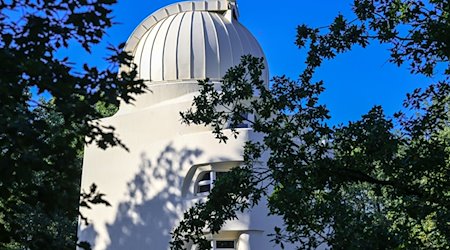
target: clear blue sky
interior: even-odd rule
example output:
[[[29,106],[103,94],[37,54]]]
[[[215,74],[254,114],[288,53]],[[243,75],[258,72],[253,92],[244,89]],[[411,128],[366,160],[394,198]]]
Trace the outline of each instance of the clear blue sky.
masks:
[[[364,114],[374,105],[382,105],[388,116],[401,109],[403,100],[406,94],[416,88],[427,84],[432,80],[410,75],[407,68],[398,68],[387,61],[389,55],[386,47],[375,44],[366,49],[357,48],[351,52],[339,56],[335,59],[325,63],[318,73],[318,78],[325,81],[326,90],[321,99],[322,103],[326,104],[332,115],[331,124],[338,124],[357,119]],[[304,66],[304,51],[298,49],[294,44],[296,32],[296,26],[303,23],[316,27],[327,26],[339,12],[352,18],[351,1],[345,0],[337,1],[325,0],[307,1],[289,0],[277,1],[261,0],[257,1],[241,0],[238,2],[241,16],[240,21],[250,30],[260,43],[266,55],[269,64],[271,76],[280,75],[286,75],[296,79]],[[116,45],[126,40],[138,24],[146,17],[159,8],[178,1],[174,0],[119,0],[113,11],[114,21],[118,23],[109,30],[102,44],[95,47],[92,54],[88,55],[81,53],[79,48],[72,48],[66,52],[73,62],[79,63],[87,61],[92,65],[105,66],[102,60],[106,54],[105,48],[108,43]]]

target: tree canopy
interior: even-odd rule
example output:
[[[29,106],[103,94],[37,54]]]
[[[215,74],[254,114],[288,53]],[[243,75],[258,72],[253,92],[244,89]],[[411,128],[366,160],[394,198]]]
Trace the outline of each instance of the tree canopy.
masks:
[[[173,232],[172,249],[183,249],[185,242],[197,243],[201,249],[209,249],[210,244],[204,237],[205,232],[217,233],[226,220],[235,219],[237,211],[246,211],[266,199],[269,214],[281,217],[284,223],[270,233],[274,243],[282,247],[286,244],[293,244],[299,249],[313,249],[319,246],[341,249],[450,249],[450,109],[450,63],[450,3],[445,0],[422,1],[400,0],[355,0],[353,5],[354,19],[350,20],[339,14],[328,27],[319,29],[303,25],[298,26],[296,43],[300,49],[307,50],[305,69],[296,81],[283,76],[274,77],[269,85],[261,81],[262,60],[248,56],[243,58],[241,64],[229,70],[219,91],[208,80],[200,81],[201,93],[195,98],[193,108],[181,114],[186,124],[204,124],[212,127],[215,135],[222,142],[229,140],[223,132],[227,124],[238,125],[247,117],[241,114],[253,113],[255,118],[247,121],[252,124],[253,130],[263,135],[263,140],[247,142],[244,151],[244,164],[217,181],[206,202],[198,204],[185,213],[184,219]],[[326,123],[330,117],[326,106],[319,103],[320,95],[324,90],[323,81],[316,81],[315,73],[324,61],[351,50],[356,46],[365,47],[372,43],[386,44],[390,51],[389,61],[399,66],[406,65],[412,74],[433,77],[435,82],[408,94],[403,108],[391,118],[385,115],[382,107],[376,106],[358,120],[331,127]],[[268,152],[265,169],[254,169],[252,165],[260,160],[264,152]]]
[[[103,116],[108,107],[117,106],[119,101],[129,102],[133,100],[132,95],[141,93],[146,90],[143,82],[135,79],[137,73],[133,70],[116,74],[120,64],[133,67],[130,56],[122,51],[122,45],[109,48],[111,54],[107,59],[110,66],[104,71],[86,64],[78,70],[69,57],[56,56],[61,49],[69,50],[76,44],[81,45],[87,52],[103,38],[106,29],[112,26],[111,6],[116,0],[98,0],[94,1],[72,0],[13,0],[0,2],[0,193],[0,249],[74,249],[76,242],[76,235],[78,208],[80,203],[81,153],[85,143],[95,143],[102,148],[113,146],[124,146],[115,136],[114,128],[101,126],[93,121]],[[87,206],[98,203],[108,204],[94,184],[81,198],[82,205]],[[38,99],[44,92],[50,99]],[[79,245],[88,246],[84,242]]]

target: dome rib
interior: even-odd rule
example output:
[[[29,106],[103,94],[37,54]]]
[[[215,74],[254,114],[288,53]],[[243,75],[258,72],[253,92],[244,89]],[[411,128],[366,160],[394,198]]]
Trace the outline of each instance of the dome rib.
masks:
[[[190,61],[191,55],[191,42],[192,40],[191,27],[193,15],[193,12],[187,12],[183,19],[180,26],[180,33],[178,37],[178,41],[179,46],[176,51],[178,52],[177,58],[178,62],[177,68],[179,72],[179,74],[176,79],[191,79],[190,73],[191,71],[190,67],[191,65]],[[186,20],[191,19],[188,21]]]
[[[237,29],[241,35],[242,38],[243,36],[246,41],[247,42],[242,44],[248,47],[247,51],[248,50],[251,53],[248,53],[254,55],[259,54],[254,50],[256,49],[254,44],[253,43],[252,39],[250,39],[248,31],[243,29],[243,26],[238,23],[234,26]]]
[[[205,74],[206,74],[205,70],[206,66],[205,37],[203,24],[202,17],[202,12],[195,11],[193,15],[192,30],[192,36],[193,34],[191,48],[192,48],[191,65],[194,65],[191,68],[191,79],[199,79],[204,78]]]
[[[220,54],[222,50],[219,43],[218,32],[216,28],[216,26],[212,18],[211,14],[207,13],[207,15],[203,15],[207,17],[207,18],[209,25],[208,25],[206,30],[208,34],[205,36],[205,40],[211,41],[209,40],[212,39],[214,40],[214,46],[209,43],[210,45],[210,53],[212,54],[207,57],[214,61],[210,63],[208,59],[207,61],[207,65],[212,65],[211,67],[207,68],[207,77],[210,77],[212,75],[221,75],[220,67],[220,63],[221,59]],[[211,72],[213,67],[214,68],[215,68],[213,72]],[[208,27],[210,28],[208,31]],[[214,50],[215,47],[215,52]]]
[[[219,75],[223,76],[226,72],[227,69],[223,69],[222,65],[233,65],[234,63],[233,53],[227,53],[227,51],[232,51],[232,44],[231,42],[229,33],[227,29],[223,20],[219,17],[215,15],[211,15],[211,16],[215,22],[219,24],[214,27],[220,28],[222,32],[217,33],[221,35],[219,41],[219,45],[221,56],[220,54],[221,61],[219,61],[220,74]],[[215,29],[218,30],[220,29]]]
[[[171,18],[170,22],[169,22],[167,30],[165,34],[164,39],[163,47],[161,51],[162,52],[162,56],[161,67],[162,67],[161,74],[161,79],[164,80],[165,80],[165,73],[169,70],[167,69],[166,70],[165,60],[170,56],[166,56],[166,48],[168,48],[168,38],[169,32],[173,29],[170,29],[170,28],[176,17],[177,16],[171,16],[165,21],[167,22]],[[167,68],[171,68],[169,67],[171,66],[167,67]]]
[[[138,66],[138,77],[142,79],[143,79],[142,75],[141,74],[141,69],[139,68],[142,64],[143,53],[143,49],[145,42],[142,42],[138,44],[134,60],[136,61],[136,60],[140,62],[135,64],[139,65]],[[147,41],[148,37],[150,34],[150,32],[148,32],[144,35],[143,40],[146,41]]]
[[[199,15],[201,22],[200,21],[202,27],[201,29],[203,37],[201,38],[203,45],[203,55],[202,53],[203,64],[202,71],[203,69],[203,73],[206,77],[208,74],[208,68],[209,70],[208,62],[207,43],[208,37],[206,29],[207,29],[204,18],[205,12],[199,12]]]
[[[134,46],[134,61],[138,66],[138,76],[153,83],[201,80],[207,78],[214,80],[221,80],[228,69],[240,63],[240,58],[244,55],[251,54],[257,57],[264,57],[261,47],[251,33],[235,19],[230,19],[229,12],[217,11],[207,11],[203,9],[218,7],[207,4],[202,5],[197,2],[189,5],[181,5],[188,9],[182,12],[178,9],[173,10],[168,7],[152,18],[146,19],[159,20],[140,35],[140,40]],[[202,10],[193,10],[198,8]]]
[[[183,15],[176,15],[171,24],[169,28],[169,32],[167,33],[166,44],[164,51],[164,80],[170,79],[170,75],[171,76],[175,75],[178,79],[178,67],[174,67],[173,65],[178,65],[178,39],[181,25],[180,24],[186,13],[181,14]]]
[[[152,81],[151,77],[151,73],[153,53],[153,47],[156,39],[155,38],[158,32],[162,25],[162,22],[160,22],[156,24],[154,28],[150,30],[149,35],[145,41],[144,43],[142,52],[141,57],[147,56],[148,54],[148,57],[144,58],[140,66],[141,70],[140,69],[141,77],[144,80]]]
[[[163,75],[164,69],[164,49],[166,44],[167,34],[169,30],[169,27],[175,16],[173,15],[162,21],[162,23],[157,33],[156,34],[156,38],[153,45],[152,49],[151,66],[151,81],[163,81],[164,79]]]
[[[228,22],[224,22],[229,35],[230,42],[232,44],[231,48],[232,50],[237,50],[239,46],[239,48],[238,52],[235,52],[233,51],[233,55],[239,55],[238,57],[234,56],[233,57],[233,66],[239,64],[240,62],[240,56],[244,55],[244,50],[242,42],[242,40],[239,36],[239,34],[233,24]],[[236,41],[235,44],[231,42]]]

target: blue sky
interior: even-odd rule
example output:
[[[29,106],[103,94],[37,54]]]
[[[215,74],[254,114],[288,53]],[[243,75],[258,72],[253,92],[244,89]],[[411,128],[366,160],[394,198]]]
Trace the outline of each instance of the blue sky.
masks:
[[[357,48],[350,52],[339,56],[334,60],[325,62],[316,77],[324,80],[326,89],[321,98],[321,102],[326,104],[332,115],[331,124],[338,124],[357,119],[364,114],[374,105],[382,105],[388,116],[401,109],[403,100],[406,94],[416,88],[429,83],[433,80],[410,75],[407,68],[399,68],[389,63],[387,47],[378,44],[374,44],[365,49]],[[351,1],[345,0],[337,1],[325,0],[307,1],[289,0],[277,1],[261,0],[257,1],[241,0],[238,3],[241,16],[240,21],[250,30],[260,43],[266,55],[269,64],[271,76],[280,75],[286,75],[295,79],[303,68],[305,56],[304,50],[299,50],[294,43],[297,25],[305,23],[314,27],[322,27],[328,25],[339,12],[352,18]],[[81,53],[81,48],[72,48],[65,52],[74,63],[82,63],[86,61],[92,65],[105,66],[103,59],[106,55],[105,47],[109,44],[116,45],[126,40],[138,24],[146,17],[161,7],[176,2],[176,0],[119,0],[113,11],[114,21],[118,23],[108,31],[107,35],[102,43],[94,48],[92,54]]]

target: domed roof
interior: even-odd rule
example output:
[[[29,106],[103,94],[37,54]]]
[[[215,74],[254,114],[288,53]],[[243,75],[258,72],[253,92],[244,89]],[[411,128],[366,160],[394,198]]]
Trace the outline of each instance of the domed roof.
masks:
[[[237,21],[238,13],[234,1],[194,1],[174,4],[157,11],[141,23],[128,40],[126,50],[131,51],[134,56],[134,62],[138,67],[139,78],[153,82],[166,82],[203,79],[208,78],[215,80],[221,79],[229,68],[239,64],[241,56],[250,54],[256,57],[265,57],[260,45],[249,31]],[[263,80],[268,80],[266,72]]]

